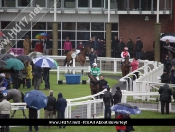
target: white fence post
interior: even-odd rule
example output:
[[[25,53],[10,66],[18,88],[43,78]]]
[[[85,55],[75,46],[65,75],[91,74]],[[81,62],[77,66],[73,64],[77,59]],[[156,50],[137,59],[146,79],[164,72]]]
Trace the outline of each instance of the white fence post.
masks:
[[[68,109],[69,109],[68,112],[68,118],[72,119],[71,118],[71,107],[73,106],[69,106]]]
[[[59,80],[60,80],[59,75],[60,77],[59,70],[59,65],[57,68],[57,85]]]
[[[65,110],[65,118],[68,119],[68,111],[69,103],[66,104],[68,104]]]
[[[87,105],[87,118],[91,118],[91,101],[89,101],[89,103]]]
[[[148,72],[148,62],[150,61],[146,60],[144,62],[144,74],[147,74]]]
[[[117,63],[115,59],[114,60],[114,75],[117,71]]]
[[[156,61],[154,61],[154,69],[158,67],[158,62]]]

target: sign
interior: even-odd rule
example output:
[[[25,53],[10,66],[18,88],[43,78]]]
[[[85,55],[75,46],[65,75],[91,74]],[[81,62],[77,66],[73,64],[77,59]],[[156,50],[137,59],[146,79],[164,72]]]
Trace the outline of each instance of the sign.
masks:
[[[24,49],[22,48],[11,48],[9,51],[14,53],[16,55],[24,55]]]

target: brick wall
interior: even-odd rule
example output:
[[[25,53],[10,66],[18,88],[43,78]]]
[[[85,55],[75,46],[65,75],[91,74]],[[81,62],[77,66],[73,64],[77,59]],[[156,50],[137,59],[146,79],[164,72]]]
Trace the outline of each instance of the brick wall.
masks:
[[[153,51],[153,44],[155,31],[155,27],[154,27],[156,20],[156,15],[119,15],[119,37],[122,37],[125,44],[127,43],[128,38],[131,38],[135,45],[136,41],[136,38],[139,37],[140,37],[142,41],[144,46],[143,47],[143,51]],[[161,31],[163,33],[169,32],[173,32],[174,31],[172,27],[173,23],[171,19],[170,21],[170,15],[160,15]],[[149,17],[149,21],[145,21],[145,16],[147,16]]]

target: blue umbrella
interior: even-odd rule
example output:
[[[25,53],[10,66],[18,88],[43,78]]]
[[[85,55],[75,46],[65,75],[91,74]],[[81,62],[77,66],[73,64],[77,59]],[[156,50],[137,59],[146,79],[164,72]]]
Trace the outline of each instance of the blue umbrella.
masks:
[[[47,37],[50,36],[46,33],[40,33],[41,36]]]
[[[24,100],[29,107],[33,108],[38,110],[47,106],[47,104],[48,100],[46,96],[43,92],[37,90],[33,90],[31,91],[26,93],[24,99]]]
[[[119,103],[111,107],[111,110],[122,114],[141,114],[141,110],[136,106],[131,106],[130,104],[124,103]]]
[[[33,63],[38,66],[41,67],[45,67],[50,68],[54,66],[55,64],[53,59],[43,56],[41,57],[40,57],[33,59]]]

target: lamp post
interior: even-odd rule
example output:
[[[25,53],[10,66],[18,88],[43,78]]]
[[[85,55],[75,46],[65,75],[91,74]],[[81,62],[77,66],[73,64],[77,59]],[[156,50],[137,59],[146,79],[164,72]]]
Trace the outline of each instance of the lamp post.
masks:
[[[52,27],[52,32],[53,40],[52,55],[58,55],[58,30],[57,15],[57,11],[56,13],[57,7],[57,2],[60,0],[54,0],[54,21]]]

